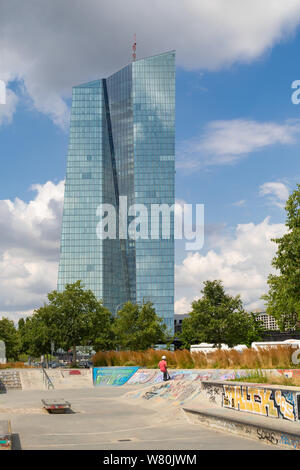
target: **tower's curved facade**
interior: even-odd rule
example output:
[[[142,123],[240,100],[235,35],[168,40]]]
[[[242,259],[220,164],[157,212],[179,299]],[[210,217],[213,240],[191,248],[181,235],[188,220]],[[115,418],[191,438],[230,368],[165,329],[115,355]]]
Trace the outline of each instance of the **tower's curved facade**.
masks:
[[[64,204],[58,282],[58,289],[63,290],[66,283],[71,283],[80,279],[114,314],[120,305],[128,300],[135,302],[152,301],[159,316],[163,318],[170,331],[173,331],[174,305],[174,216],[171,212],[170,236],[165,239],[160,228],[158,237],[151,237],[151,228],[157,221],[151,220],[151,206],[155,204],[172,206],[175,201],[174,187],[175,183],[175,53],[172,51],[133,62],[108,78],[73,87],[70,131]],[[127,196],[127,207],[142,203],[148,210],[147,222],[149,227],[149,238],[145,238],[99,239],[96,230],[99,220],[96,209],[103,203],[113,205],[118,215],[121,196]],[[127,228],[135,217],[129,216],[127,222]],[[138,213],[140,220],[144,217],[143,213]]]

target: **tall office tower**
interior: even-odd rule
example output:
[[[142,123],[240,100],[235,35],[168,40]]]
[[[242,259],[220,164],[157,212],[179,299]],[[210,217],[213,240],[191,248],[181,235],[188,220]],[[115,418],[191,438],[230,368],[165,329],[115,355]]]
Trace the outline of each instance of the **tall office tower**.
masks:
[[[163,318],[169,330],[173,332],[174,302],[174,214],[171,214],[170,237],[163,233],[161,227],[157,230],[159,220],[151,217],[151,205],[174,204],[175,160],[175,52],[171,51],[151,57],[134,61],[108,78],[73,87],[70,133],[65,190],[58,283],[58,290],[63,290],[66,284],[81,280],[114,314],[128,299],[135,303],[151,300],[159,316]],[[100,239],[96,229],[101,218],[97,212],[99,204],[112,204],[118,216],[121,202],[126,195],[128,208],[134,204],[143,204],[148,210],[148,218],[143,211],[132,213],[125,221],[127,228],[139,219],[140,225],[148,220],[149,239],[134,237]],[[158,233],[151,237],[151,228]]]

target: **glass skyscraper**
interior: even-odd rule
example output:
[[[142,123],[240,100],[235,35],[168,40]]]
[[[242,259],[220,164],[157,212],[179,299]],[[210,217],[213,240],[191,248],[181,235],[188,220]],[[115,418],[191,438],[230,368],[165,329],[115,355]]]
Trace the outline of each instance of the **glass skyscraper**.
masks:
[[[58,290],[63,290],[66,283],[71,283],[80,279],[114,314],[128,299],[134,302],[152,301],[158,315],[163,318],[170,331],[173,331],[174,305],[174,212],[170,218],[170,236],[166,236],[161,229],[161,217],[151,220],[151,205],[156,204],[167,204],[170,208],[175,202],[174,186],[175,173],[175,52],[171,51],[151,57],[134,61],[108,78],[73,87],[69,145],[67,164],[58,283]],[[148,210],[147,220],[149,228],[149,238],[98,239],[96,229],[99,222],[98,206],[104,203],[113,205],[118,213],[121,197],[126,195],[128,207],[142,203]],[[136,218],[132,215],[127,218],[127,227]],[[157,229],[157,236],[151,237],[151,227]],[[136,211],[143,222],[144,212]]]

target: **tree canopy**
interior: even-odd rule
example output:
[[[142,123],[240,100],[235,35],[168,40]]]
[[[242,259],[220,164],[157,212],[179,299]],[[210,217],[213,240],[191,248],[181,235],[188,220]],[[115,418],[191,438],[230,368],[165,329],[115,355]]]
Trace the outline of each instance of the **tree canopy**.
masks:
[[[192,310],[188,318],[183,320],[181,337],[184,347],[189,348],[191,344],[196,344],[204,342],[212,343],[220,347],[221,343],[225,343],[230,347],[240,344],[250,345],[252,341],[261,339],[262,328],[253,315],[249,314],[244,310],[242,302],[239,296],[234,297],[226,294],[223,286],[221,280],[204,281],[204,289],[200,292],[204,295],[198,300],[192,302]]]
[[[116,340],[116,344],[119,349],[144,350],[158,343],[164,343],[166,340],[166,327],[162,320],[157,316],[154,308],[151,302],[144,303],[140,305],[127,302],[118,313],[113,325],[113,329]]]
[[[300,328],[300,184],[298,184],[296,189],[288,198],[285,206],[286,214],[286,223],[287,231],[282,237],[278,238],[272,239],[277,245],[277,252],[272,261],[272,266],[277,269],[277,274],[270,274],[268,278],[269,292],[261,298],[266,299],[267,314],[271,315],[276,318],[278,324],[281,330],[287,330],[295,327]]]
[[[20,342],[18,332],[15,326],[13,321],[3,316],[0,322],[0,340],[4,341],[6,349],[6,356],[8,360],[17,360],[20,350]]]
[[[68,349],[73,348],[74,354],[73,360],[76,360],[76,345],[92,346],[98,349],[107,349],[112,347],[112,332],[111,328],[112,318],[111,314],[95,296],[91,290],[85,290],[82,285],[80,280],[72,284],[67,284],[63,292],[53,291],[48,294],[48,303],[36,310],[32,316],[19,324],[20,333],[22,338],[22,348],[30,354],[35,355],[46,354],[51,352],[51,342],[54,342],[56,348]]]

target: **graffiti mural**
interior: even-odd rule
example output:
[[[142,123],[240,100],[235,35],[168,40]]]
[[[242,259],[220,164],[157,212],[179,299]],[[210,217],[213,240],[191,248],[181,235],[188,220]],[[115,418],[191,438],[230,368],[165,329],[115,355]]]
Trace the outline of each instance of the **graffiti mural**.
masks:
[[[282,433],[280,439],[280,443],[298,450],[300,450],[300,439],[298,438],[293,438],[293,437],[286,434]]]
[[[193,382],[188,383],[184,381],[175,381],[173,382],[169,382],[154,386],[149,390],[142,396],[145,400],[149,400],[154,398],[159,399],[165,399],[170,400],[173,404],[177,405],[181,405],[187,401],[191,400],[195,398],[201,394],[201,384]]]
[[[284,376],[288,378],[299,377],[300,377],[300,369],[278,369],[279,374]]]
[[[235,409],[239,411],[245,411],[271,417],[287,419],[287,420],[294,421],[298,420],[297,411],[297,396],[299,395],[292,391],[241,385],[223,385],[223,406],[227,408]]]
[[[203,370],[192,369],[190,370],[168,370],[172,381],[173,380],[200,381],[211,380],[232,380],[236,377],[241,377],[247,374],[246,370],[239,371],[219,369]],[[153,383],[161,383],[163,380],[163,374],[158,373],[154,379],[153,378]]]
[[[95,386],[102,385],[109,385],[120,386],[125,384],[130,378],[138,369],[138,367],[107,367],[97,368],[97,367],[93,369],[93,382]]]
[[[147,369],[140,369],[128,380],[127,384],[144,384],[149,382],[153,382],[159,373],[155,370]]]

